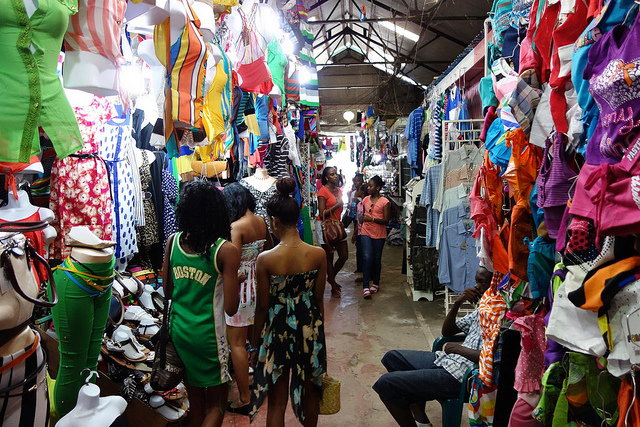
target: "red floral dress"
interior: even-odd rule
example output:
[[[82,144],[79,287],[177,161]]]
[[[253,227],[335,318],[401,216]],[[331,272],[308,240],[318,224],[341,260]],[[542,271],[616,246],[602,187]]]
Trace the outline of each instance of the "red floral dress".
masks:
[[[51,176],[50,207],[56,216],[51,225],[57,230],[57,236],[52,245],[51,258],[64,260],[70,253],[71,249],[65,245],[64,239],[73,226],[86,226],[97,236],[105,240],[112,240],[111,199],[108,174],[104,161],[98,156],[99,146],[99,136],[106,122],[118,114],[113,105],[104,98],[94,97],[90,105],[74,109],[84,143],[83,148],[72,155],[61,159],[56,158],[52,167]]]

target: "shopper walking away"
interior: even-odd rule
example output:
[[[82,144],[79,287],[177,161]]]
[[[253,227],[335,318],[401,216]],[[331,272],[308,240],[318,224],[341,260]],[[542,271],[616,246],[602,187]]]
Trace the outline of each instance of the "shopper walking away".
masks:
[[[296,226],[300,208],[295,198],[291,194],[295,188],[295,181],[291,178],[284,178],[277,181],[277,192],[267,204],[272,230],[280,242],[275,248],[259,255],[256,267],[257,281],[257,302],[252,351],[257,359],[253,383],[251,418],[255,416],[264,399],[268,396],[267,427],[284,426],[285,412],[290,392],[292,399],[292,408],[298,420],[305,426],[316,426],[322,389],[322,376],[326,372],[327,354],[325,342],[323,300],[326,272],[326,257],[321,249],[307,244],[300,239]]]
[[[240,251],[230,243],[230,224],[223,195],[211,181],[195,180],[186,184],[181,191],[176,211],[179,232],[170,237],[167,243],[163,268],[163,285],[166,297],[172,300],[172,310],[170,314],[170,335],[178,353],[185,366],[185,383],[189,397],[191,426],[222,426],[228,392],[228,383],[231,379],[226,362],[228,354],[224,313],[231,316],[237,312],[239,291],[238,272],[240,261]]]
[[[363,256],[363,295],[365,299],[369,299],[373,293],[378,292],[380,284],[382,254],[386,240],[387,235],[386,226],[390,220],[390,203],[387,198],[382,196],[380,192],[384,184],[382,179],[376,175],[368,181],[367,187],[368,195],[363,201],[363,211],[361,234],[361,248]],[[369,282],[374,282],[371,286]]]
[[[226,186],[223,191],[231,224],[231,242],[241,253],[239,276],[244,280],[240,283],[239,296],[239,304],[237,313],[232,316],[225,315],[232,362],[239,393],[238,401],[227,405],[228,411],[248,416],[250,409],[249,370],[249,361],[246,348],[248,328],[254,324],[256,297],[255,266],[258,255],[264,250],[269,250],[273,246],[271,235],[263,218],[253,213],[256,207],[255,201],[250,191],[240,183],[233,183]]]
[[[333,264],[333,255],[334,249],[325,243],[322,234],[322,219],[332,217],[337,220],[340,220],[343,207],[342,193],[338,185],[338,175],[335,167],[327,167],[323,170],[322,177],[322,182],[323,186],[318,193],[318,216],[316,219],[316,240],[321,245],[325,252],[327,261],[327,280],[330,284],[332,288],[331,295],[336,298],[341,298],[341,287],[336,281],[336,277],[348,259],[348,245],[346,239],[338,243],[335,250],[338,254],[338,259]]]
[[[356,215],[356,208],[359,201],[357,197],[357,193],[364,181],[363,175],[357,172],[352,180],[352,187],[348,194],[348,207],[342,221],[345,228],[348,228],[351,223],[355,221]],[[355,225],[354,228],[355,231]]]
[[[356,269],[355,273],[362,273],[363,269],[363,261],[361,229],[362,227],[362,219],[364,214],[363,201],[368,194],[366,189],[367,185],[363,183],[353,197],[357,200],[356,209],[355,207],[356,213],[354,224],[354,230],[352,234],[352,243],[355,244],[356,250]],[[357,277],[355,282],[361,282],[363,281],[362,277]]]

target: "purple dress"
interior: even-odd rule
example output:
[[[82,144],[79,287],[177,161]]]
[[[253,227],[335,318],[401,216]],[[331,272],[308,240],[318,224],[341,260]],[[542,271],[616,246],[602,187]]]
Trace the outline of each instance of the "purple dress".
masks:
[[[626,150],[638,134],[640,127],[640,52],[638,48],[640,44],[640,20],[636,19],[630,30],[625,24],[617,26],[597,40],[589,52],[587,65],[584,70],[583,77],[589,80],[591,93],[600,109],[600,119],[587,145],[586,158],[587,163],[597,165],[603,163],[618,163]]]

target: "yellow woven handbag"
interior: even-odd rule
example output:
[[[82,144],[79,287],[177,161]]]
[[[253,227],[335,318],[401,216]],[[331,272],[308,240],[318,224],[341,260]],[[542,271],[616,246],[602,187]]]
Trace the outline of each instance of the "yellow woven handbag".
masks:
[[[323,397],[320,402],[319,411],[319,415],[332,415],[338,413],[341,407],[340,391],[341,385],[340,380],[325,374],[323,377],[323,382],[322,386],[323,390]]]

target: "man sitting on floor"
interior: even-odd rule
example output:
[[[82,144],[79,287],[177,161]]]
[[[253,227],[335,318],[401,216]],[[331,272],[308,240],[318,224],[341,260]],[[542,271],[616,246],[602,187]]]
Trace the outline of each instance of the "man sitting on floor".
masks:
[[[463,302],[477,303],[484,292],[489,288],[492,278],[492,273],[480,266],[475,275],[476,287],[468,289],[457,299],[444,321],[441,333],[445,336],[452,336],[462,332],[467,333],[463,344],[450,342],[446,343],[442,350],[435,353],[429,351],[393,350],[386,353],[381,361],[388,371],[372,386],[400,427],[415,427],[432,426],[425,412],[426,401],[459,397],[462,379],[467,369],[479,361],[480,351],[482,344],[481,330],[477,308],[470,314],[456,321],[457,314]]]

